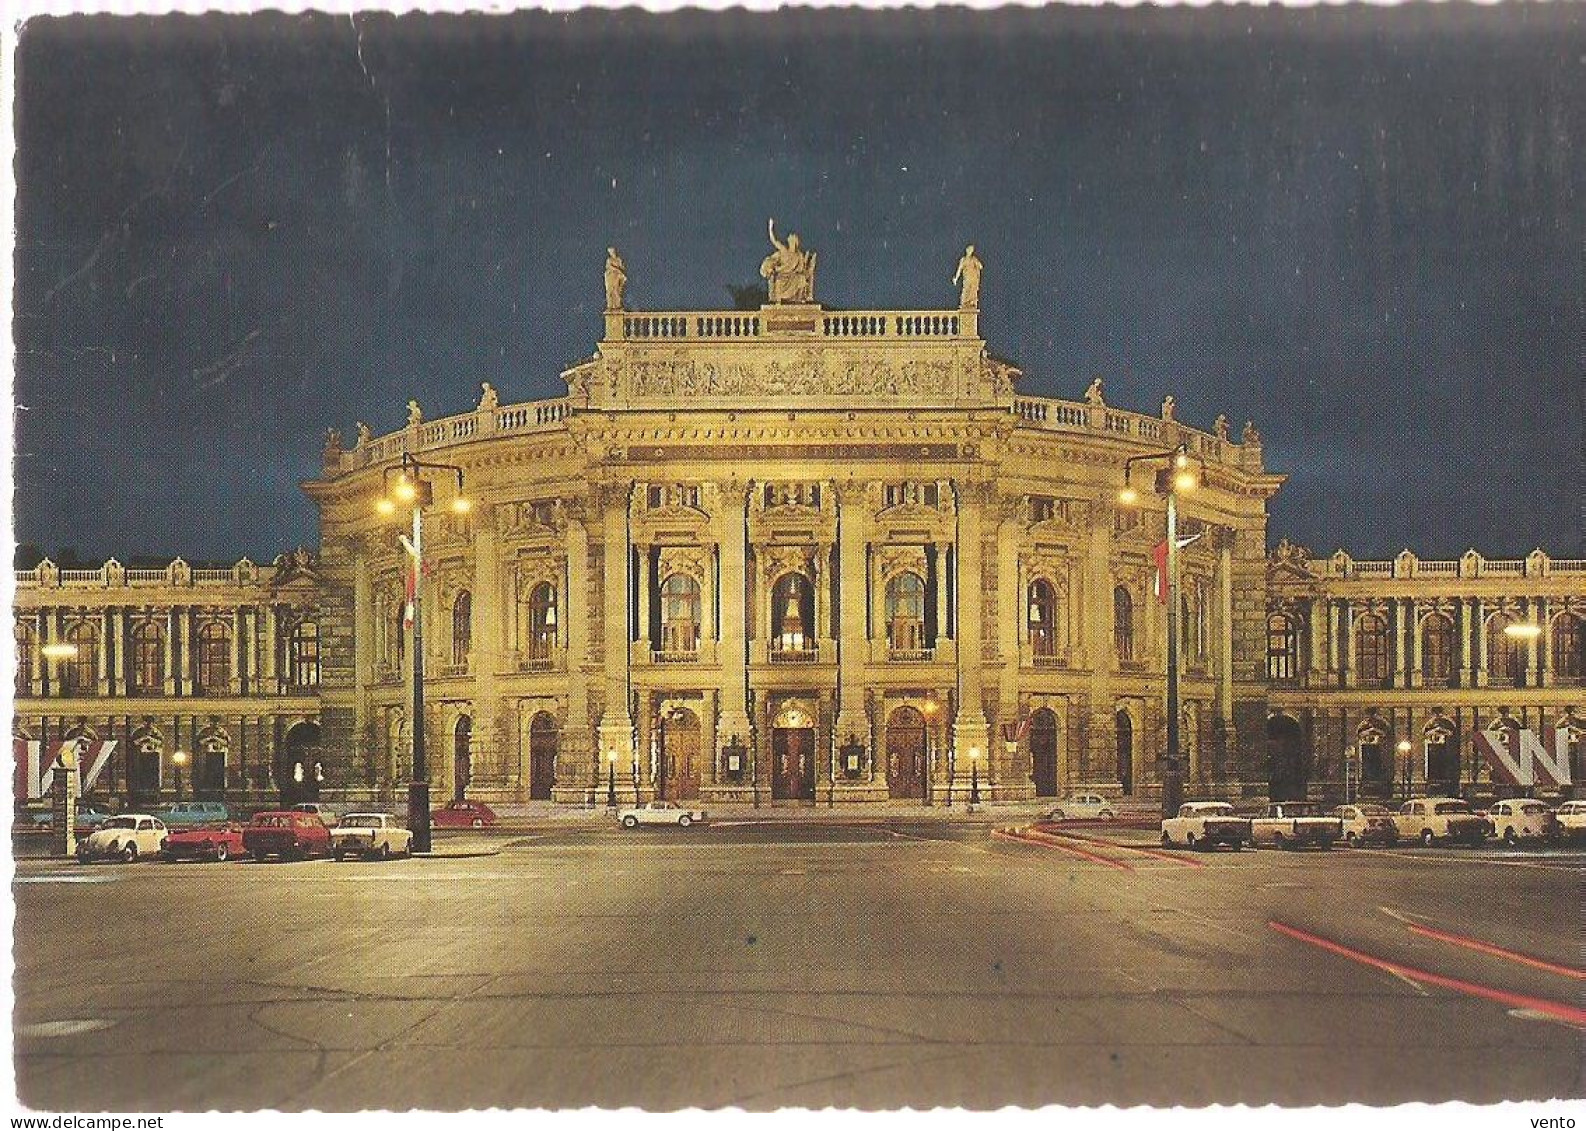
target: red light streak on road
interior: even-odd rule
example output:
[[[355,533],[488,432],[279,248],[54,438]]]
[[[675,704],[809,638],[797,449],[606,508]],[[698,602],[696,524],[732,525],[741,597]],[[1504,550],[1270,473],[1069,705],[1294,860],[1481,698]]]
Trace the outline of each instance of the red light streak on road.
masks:
[[[1414,924],[1407,924],[1409,930],[1415,933],[1517,963],[1576,979],[1586,979],[1586,971],[1560,965],[1474,939]]]

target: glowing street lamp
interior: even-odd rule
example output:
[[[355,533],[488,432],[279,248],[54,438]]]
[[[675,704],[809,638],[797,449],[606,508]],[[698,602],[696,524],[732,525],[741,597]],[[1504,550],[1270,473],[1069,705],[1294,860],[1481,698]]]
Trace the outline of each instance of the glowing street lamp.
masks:
[[[175,777],[175,794],[178,801],[182,799],[183,787],[182,773],[189,760],[189,756],[185,751],[177,750],[172,753],[172,760]]]
[[[50,643],[42,647],[40,651],[43,657],[57,662],[76,658],[78,654],[77,645],[70,643]]]
[[[1408,798],[1410,791],[1411,773],[1410,754],[1413,748],[1412,743],[1407,739],[1402,739],[1396,745],[1396,749],[1400,757],[1402,768],[1403,795]]]

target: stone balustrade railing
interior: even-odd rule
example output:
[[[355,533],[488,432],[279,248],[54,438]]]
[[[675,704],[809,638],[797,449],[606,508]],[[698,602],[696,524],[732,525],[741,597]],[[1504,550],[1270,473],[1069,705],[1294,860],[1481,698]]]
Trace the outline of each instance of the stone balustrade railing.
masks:
[[[1166,446],[1185,443],[1191,453],[1213,462],[1221,462],[1233,457],[1239,462],[1259,466],[1258,459],[1251,461],[1257,449],[1247,445],[1236,444],[1177,422],[1107,406],[1042,398],[1018,397],[1013,402],[1012,412],[1024,422],[1040,430],[1079,433],[1103,433],[1132,437]]]
[[[570,414],[570,404],[566,397],[502,407],[484,408],[411,426],[340,452],[338,465],[326,467],[329,474],[375,465],[398,458],[408,452],[432,451],[467,442],[481,436],[522,434],[554,430]]]
[[[1311,560],[1308,564],[1312,572],[1321,577],[1364,581],[1415,578],[1473,579],[1478,578],[1535,578],[1562,575],[1586,575],[1586,559],[1554,559],[1538,549],[1523,559],[1489,559],[1472,550],[1458,559],[1444,560],[1420,559],[1408,551],[1388,560],[1355,560],[1342,550],[1325,559]]]
[[[33,568],[14,570],[15,583],[20,587],[55,588],[64,587],[101,588],[175,586],[180,587],[234,585],[253,586],[274,577],[275,566],[259,566],[246,558],[227,568],[193,568],[179,557],[163,568],[126,568],[113,558],[95,569],[61,569],[47,558]]]
[[[770,328],[769,319],[758,312],[665,311],[612,313],[608,316],[607,339],[634,341],[748,339],[785,336]],[[972,312],[935,310],[895,311],[821,311],[814,316],[814,333],[817,337],[852,339],[947,339],[974,338],[978,330]]]

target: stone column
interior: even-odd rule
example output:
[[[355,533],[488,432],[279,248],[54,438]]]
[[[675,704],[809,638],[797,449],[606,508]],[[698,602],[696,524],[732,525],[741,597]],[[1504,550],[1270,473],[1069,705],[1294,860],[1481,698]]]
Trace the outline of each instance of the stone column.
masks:
[[[947,619],[946,566],[947,546],[938,542],[932,542],[932,548],[934,552],[932,581],[935,597],[936,647],[940,648],[942,640],[946,638]]]
[[[1472,631],[1478,656],[1475,675],[1475,686],[1486,687],[1490,681],[1488,643],[1488,635],[1486,630],[1483,603],[1480,598],[1476,598],[1473,603]]]
[[[567,561],[564,582],[557,597],[560,607],[559,632],[565,633],[566,683],[568,690],[567,716],[560,735],[553,796],[560,801],[575,803],[586,797],[585,791],[593,784],[591,775],[600,776],[596,761],[600,749],[589,729],[588,684],[589,674],[587,600],[589,559],[587,526],[581,508],[569,516],[565,533]]]
[[[717,649],[722,682],[719,689],[720,720],[711,754],[717,766],[721,766],[723,748],[731,743],[735,734],[746,747],[751,739],[752,730],[747,710],[745,575],[746,565],[746,485],[736,479],[720,484],[715,525],[719,571],[719,590],[721,637]]]
[[[633,544],[629,552],[630,560],[636,557],[638,574],[638,600],[637,615],[639,639],[637,645],[641,662],[650,663],[650,651],[664,649],[664,639],[652,641],[650,635],[650,608],[652,597],[651,553],[653,548],[648,544]],[[662,578],[656,577],[653,582],[658,586]],[[702,616],[703,612],[703,590],[702,586]]]
[[[1112,522],[1111,503],[1104,501],[1093,504],[1099,512],[1099,520],[1091,523],[1080,595],[1074,606],[1081,612],[1084,647],[1089,668],[1088,710],[1081,709],[1085,723],[1077,771],[1071,781],[1072,785],[1110,783],[1117,786],[1114,702],[1112,675],[1117,663],[1113,634],[1113,581],[1111,568]]]
[[[126,613],[124,609],[118,606],[109,610],[109,638],[115,641],[115,660],[111,672],[111,694],[126,694],[129,689],[128,632]]]
[[[1019,557],[1022,527],[1016,499],[1004,499],[998,511],[997,562],[998,586],[998,647],[1002,664],[998,687],[998,723],[1009,724],[1016,722],[1019,714],[1018,681],[1027,630],[1027,578],[1021,576]],[[1027,799],[1035,796],[1028,758],[1020,758],[1017,745],[1010,750],[1000,734],[992,735],[988,750],[988,777],[999,783],[998,799]],[[1054,633],[1054,647],[1061,648],[1055,633],[1062,626],[1063,611],[1059,611],[1051,628]],[[1059,590],[1059,610],[1064,591]]]
[[[243,627],[240,609],[231,611],[231,655],[230,690],[233,695],[241,694],[242,687],[241,683],[243,650]]]
[[[1531,621],[1543,627],[1543,634],[1526,643],[1527,657],[1526,669],[1527,675],[1526,683],[1530,687],[1543,686],[1543,657],[1550,642],[1550,635],[1547,631],[1547,602],[1545,597],[1532,597],[1527,600],[1528,611]]]
[[[36,654],[31,676],[30,689],[31,695],[36,698],[43,697],[46,666],[50,663],[43,654],[42,648],[52,642],[51,621],[48,611],[40,609],[35,615],[39,650]]]
[[[262,610],[264,621],[263,693],[267,695],[277,694],[280,688],[277,667],[277,653],[278,607],[273,603],[269,603]]]
[[[110,692],[110,655],[112,642],[105,614],[102,610],[97,618],[98,653],[97,658],[97,683],[98,695],[102,697],[108,696]]]
[[[1214,724],[1218,720],[1226,727],[1232,727],[1233,679],[1233,564],[1232,559],[1234,539],[1228,531],[1222,530],[1218,539],[1217,578],[1218,592],[1217,695]],[[1296,654],[1295,661],[1297,678],[1300,656]],[[1262,646],[1264,652],[1266,643],[1263,638]]]
[[[1342,639],[1342,654],[1343,682],[1346,687],[1353,687],[1357,685],[1357,672],[1354,625],[1356,608],[1353,601],[1345,599],[1340,609],[1339,616]]]
[[[497,699],[496,674],[501,665],[503,653],[503,624],[511,610],[504,608],[498,541],[492,506],[477,507],[472,517],[474,571],[471,599],[470,650],[466,658],[473,699],[473,772],[476,779],[484,777],[483,770],[504,787],[520,787],[520,795],[513,800],[527,800],[520,764],[522,738],[515,717],[506,718]]]
[[[1332,667],[1331,662],[1330,634],[1331,629],[1329,604],[1325,598],[1318,596],[1311,599],[1308,606],[1309,669],[1306,673],[1305,685],[1312,687],[1325,687]]]
[[[164,695],[169,696],[175,695],[176,665],[176,643],[179,630],[179,620],[176,609],[167,610],[167,622],[164,637]]]
[[[836,722],[838,745],[854,739],[868,745],[867,764],[873,765],[879,752],[870,734],[864,709],[864,675],[869,659],[869,643],[865,635],[870,596],[870,580],[868,576],[867,541],[870,522],[866,483],[850,481],[841,486],[839,492],[839,570],[840,598],[843,609],[839,622],[839,711]]]
[[[1408,674],[1408,686],[1412,688],[1424,687],[1424,669],[1422,633],[1418,606],[1413,599],[1406,599],[1409,615],[1410,643],[1410,668]]]
[[[987,483],[955,483],[958,499],[958,558],[960,573],[957,620],[960,631],[957,651],[958,707],[953,729],[955,779],[968,784],[972,750],[978,750],[983,758],[989,749],[989,729],[982,708],[982,606],[984,584],[981,533],[983,518],[991,496],[991,487]]]
[[[605,707],[599,726],[599,740],[602,764],[615,752],[619,777],[630,773],[634,731],[628,703],[629,659],[629,582],[630,550],[627,525],[630,490],[625,484],[607,484],[598,494],[601,517],[604,565],[603,590],[604,651],[603,664]]]
[[[1393,616],[1392,620],[1394,671],[1394,686],[1398,688],[1410,687],[1406,665],[1405,626],[1405,599],[1393,599]]]

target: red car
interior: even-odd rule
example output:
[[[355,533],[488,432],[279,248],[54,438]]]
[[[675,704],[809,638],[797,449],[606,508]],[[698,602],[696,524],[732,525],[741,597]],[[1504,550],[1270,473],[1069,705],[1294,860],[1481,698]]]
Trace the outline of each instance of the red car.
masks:
[[[285,859],[293,857],[330,856],[332,851],[329,831],[318,816],[309,813],[289,811],[268,811],[257,814],[250,825],[242,831],[242,845],[255,859],[260,861],[272,855]]]
[[[486,805],[480,802],[471,800],[458,800],[431,812],[431,826],[438,828],[482,828],[497,825],[497,815]]]
[[[172,862],[186,859],[224,861],[244,854],[243,826],[231,822],[221,825],[169,831],[161,857]]]

